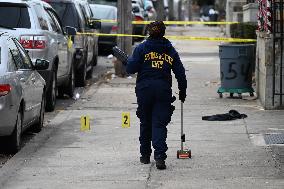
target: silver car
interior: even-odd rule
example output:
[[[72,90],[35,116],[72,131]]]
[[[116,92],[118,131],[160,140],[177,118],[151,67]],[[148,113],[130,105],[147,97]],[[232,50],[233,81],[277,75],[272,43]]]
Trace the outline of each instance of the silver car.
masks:
[[[74,68],[72,64],[75,51],[71,45],[68,45],[68,36],[64,33],[57,15],[55,11],[50,5],[45,2],[37,0],[0,0],[0,24],[1,26],[13,28],[9,30],[0,27],[0,31],[7,31],[18,39],[25,49],[27,49],[31,58],[33,63],[39,58],[48,60],[50,63],[48,70],[43,71],[39,71],[47,83],[47,93],[46,98],[47,102],[46,111],[53,111],[55,107],[56,102],[57,86],[58,88],[59,95],[67,94],[72,97],[74,89]]]
[[[21,144],[21,133],[30,126],[35,132],[39,132],[43,125],[45,102],[45,91],[46,89],[44,80],[36,70],[43,70],[48,68],[49,63],[47,61],[39,59],[35,61],[34,67],[27,53],[17,40],[4,33],[0,33],[0,136],[10,136],[8,145],[13,152],[17,152],[20,148]]]
[[[94,32],[98,34],[98,29],[100,29],[100,22],[97,22],[90,17],[92,17],[92,13],[88,3],[86,0],[48,0],[47,2],[55,9],[61,20],[64,26],[71,26],[77,29],[78,33],[86,33],[82,35],[76,35],[72,37],[76,51],[75,59],[76,81],[77,86],[81,87],[86,85],[86,78],[91,77],[92,75],[94,66],[97,64],[98,48],[98,37],[95,35],[89,34]]]
[[[96,19],[109,20],[117,20],[117,7],[107,5],[95,4],[90,4],[91,9],[94,15],[93,17]],[[99,50],[102,52],[106,52],[107,50],[108,54],[112,49],[113,47],[117,45],[117,37],[115,36],[99,36],[98,42],[99,44]],[[117,34],[118,28],[117,23],[107,22],[102,22],[101,26],[101,30],[100,33],[113,34]]]

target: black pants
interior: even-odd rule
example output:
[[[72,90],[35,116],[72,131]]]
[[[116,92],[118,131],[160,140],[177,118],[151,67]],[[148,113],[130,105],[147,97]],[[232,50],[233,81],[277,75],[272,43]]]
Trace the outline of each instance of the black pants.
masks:
[[[150,156],[152,151],[151,148],[151,140],[153,145],[154,150],[154,159],[156,160],[160,159],[165,160],[167,157],[166,152],[168,148],[166,143],[167,135],[167,126],[171,119],[172,112],[171,105],[171,101],[172,95],[171,86],[166,82],[162,80],[151,80],[147,81],[139,82],[136,87],[136,93],[138,104],[137,116],[140,118],[140,138],[139,136],[140,144],[140,152],[142,156]]]

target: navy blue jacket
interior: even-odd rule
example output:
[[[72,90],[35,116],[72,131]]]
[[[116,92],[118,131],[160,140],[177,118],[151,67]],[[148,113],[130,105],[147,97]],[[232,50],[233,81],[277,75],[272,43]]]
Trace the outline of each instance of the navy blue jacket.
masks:
[[[172,80],[171,71],[172,69],[178,82],[178,86],[179,90],[186,90],[187,86],[187,82],[184,68],[177,51],[175,49],[172,45],[170,41],[165,38],[159,39],[154,39],[148,38],[147,40],[137,46],[134,51],[132,56],[128,58],[126,69],[127,73],[132,74],[138,73],[137,78],[137,84],[142,81],[149,80],[157,79],[161,79],[167,81],[172,87]]]

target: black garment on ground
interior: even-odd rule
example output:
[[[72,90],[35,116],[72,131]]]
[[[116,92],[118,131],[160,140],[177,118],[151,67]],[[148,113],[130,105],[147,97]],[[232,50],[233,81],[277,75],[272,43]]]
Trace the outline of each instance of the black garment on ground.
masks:
[[[203,115],[202,120],[213,121],[226,121],[230,120],[243,119],[247,117],[247,115],[245,114],[240,114],[238,111],[234,110],[230,110],[229,113],[223,114],[219,114],[208,116],[204,116]]]

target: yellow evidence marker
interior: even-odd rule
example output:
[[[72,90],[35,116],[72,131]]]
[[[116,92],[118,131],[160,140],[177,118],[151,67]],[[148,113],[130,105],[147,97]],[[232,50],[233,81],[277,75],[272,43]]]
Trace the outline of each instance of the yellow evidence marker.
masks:
[[[130,128],[130,112],[123,112],[122,115],[122,128]]]
[[[81,131],[86,131],[90,130],[90,117],[88,116],[81,116]]]

